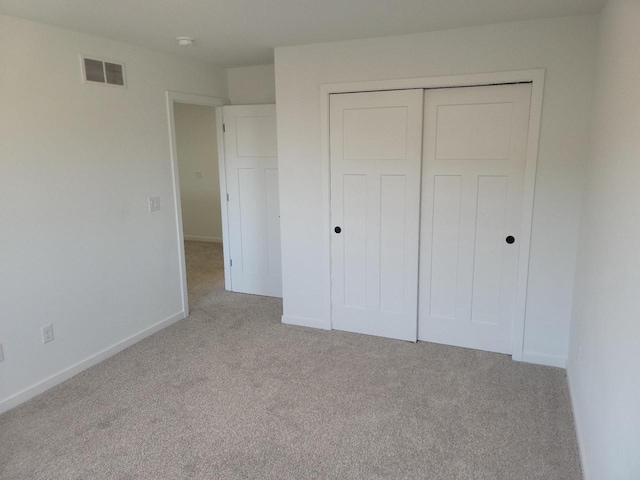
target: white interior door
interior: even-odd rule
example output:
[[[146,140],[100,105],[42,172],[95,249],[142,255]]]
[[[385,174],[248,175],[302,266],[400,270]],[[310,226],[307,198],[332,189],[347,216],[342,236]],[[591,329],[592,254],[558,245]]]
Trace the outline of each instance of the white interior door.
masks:
[[[508,85],[425,90],[423,168],[421,222],[419,318],[419,339],[429,341],[510,354],[521,223],[521,216],[531,91],[530,84]]]
[[[228,202],[229,249],[231,264],[231,286],[233,291],[261,295],[282,297],[279,198],[276,125],[276,105],[259,105],[255,106],[223,106],[225,161]]]
[[[332,300],[332,327],[337,329],[413,341],[417,339],[417,300],[420,179],[423,90],[397,91],[330,95],[331,214],[332,228],[331,256]]]

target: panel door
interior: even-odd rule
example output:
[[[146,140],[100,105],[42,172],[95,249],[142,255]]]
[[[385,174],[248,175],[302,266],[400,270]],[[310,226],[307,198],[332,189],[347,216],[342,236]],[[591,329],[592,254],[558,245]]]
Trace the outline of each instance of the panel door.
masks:
[[[421,150],[423,90],[398,91],[330,95],[331,214],[332,224],[331,238],[332,326],[336,329],[412,341],[417,339],[417,296]]]
[[[429,341],[502,353],[510,353],[521,223],[521,216],[531,91],[530,84],[509,85],[425,90],[422,206],[421,215],[419,339]]]
[[[282,297],[279,200],[276,123],[276,105],[259,105],[255,106],[223,106],[225,161],[228,202],[229,248],[231,263],[231,284],[232,291],[278,297]]]

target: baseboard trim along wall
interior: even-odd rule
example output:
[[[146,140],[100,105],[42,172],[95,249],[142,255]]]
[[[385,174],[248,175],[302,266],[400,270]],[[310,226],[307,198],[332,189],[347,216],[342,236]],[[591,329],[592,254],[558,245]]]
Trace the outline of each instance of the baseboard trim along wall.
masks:
[[[530,363],[566,369],[567,357],[561,356],[524,351],[522,361]],[[331,327],[329,321],[320,319],[315,319],[306,317],[286,315],[282,315],[281,320],[283,324],[331,330]]]
[[[281,319],[283,324],[300,326],[323,329],[327,330],[331,330],[329,322],[324,320],[308,318],[309,317],[303,317],[286,315],[282,315]]]
[[[567,372],[567,381],[574,422],[574,426],[576,433],[580,461],[582,472],[583,480],[590,480],[590,476],[588,470],[585,455],[586,451],[580,425],[581,425],[579,413],[575,400],[575,396],[571,371],[571,367],[568,365]]]
[[[532,352],[524,351],[522,361],[529,363],[555,367],[566,369],[567,357],[533,352]]]
[[[184,318],[187,316],[184,311],[181,311],[111,346],[71,366],[66,368],[35,384],[15,394],[0,401],[0,414],[1,414],[27,401],[53,387],[65,381],[88,368],[97,364],[116,354],[130,346]]]
[[[222,238],[215,237],[197,236],[188,235],[184,235],[184,240],[187,241],[195,241],[204,242],[217,243],[221,243],[223,242]]]

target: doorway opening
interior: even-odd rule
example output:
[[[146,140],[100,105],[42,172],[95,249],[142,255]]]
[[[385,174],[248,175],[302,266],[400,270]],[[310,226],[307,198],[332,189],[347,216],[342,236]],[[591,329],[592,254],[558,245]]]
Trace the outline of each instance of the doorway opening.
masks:
[[[172,166],[179,260],[181,273],[181,295],[185,315],[189,315],[188,283],[193,291],[193,299],[202,299],[213,291],[225,289],[227,273],[223,259],[226,214],[222,201],[226,194],[224,183],[221,179],[223,168],[219,142],[221,127],[216,108],[225,104],[223,99],[195,95],[167,92],[167,107],[169,122],[169,135],[171,147]]]
[[[192,301],[202,301],[215,291],[224,289],[224,267],[222,237],[222,217],[218,151],[217,144],[215,107],[188,103],[174,102],[174,121],[182,222],[187,280]]]
[[[225,100],[212,97],[167,92],[167,96],[178,248],[181,277],[182,301],[185,314],[189,314],[188,282],[196,299],[206,299],[222,290],[266,296],[282,297],[279,199],[275,105],[258,105],[224,106]]]

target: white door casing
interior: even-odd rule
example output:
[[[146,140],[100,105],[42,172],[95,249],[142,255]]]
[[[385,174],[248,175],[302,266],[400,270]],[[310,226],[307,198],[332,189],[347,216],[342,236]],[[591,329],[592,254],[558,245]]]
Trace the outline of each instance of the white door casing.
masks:
[[[223,106],[225,163],[228,200],[227,208],[228,214],[229,250],[232,291],[278,297],[282,296],[281,256],[277,146],[275,105]]]
[[[332,328],[412,341],[417,340],[417,305],[418,251],[423,89],[330,95],[331,229]],[[340,233],[335,232],[335,227],[342,229]]]
[[[531,94],[531,84],[504,85],[425,90],[420,249],[420,270],[418,338],[422,340],[503,353],[511,353],[519,248],[521,238],[523,194]],[[515,243],[506,243],[507,236],[514,236]]]

